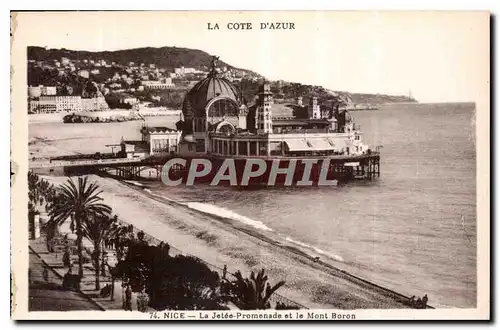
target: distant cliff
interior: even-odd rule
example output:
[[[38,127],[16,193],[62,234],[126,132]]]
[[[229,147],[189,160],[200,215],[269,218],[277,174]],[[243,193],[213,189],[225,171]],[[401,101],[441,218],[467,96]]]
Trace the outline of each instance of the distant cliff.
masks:
[[[341,91],[333,91],[320,86],[310,85],[281,81],[271,81],[270,86],[276,100],[282,103],[296,103],[298,97],[302,97],[303,104],[307,105],[312,97],[317,97],[320,104],[326,108],[338,105],[344,107],[350,108],[368,106],[376,106],[384,104],[397,103],[416,103],[418,101],[411,97],[400,95],[396,96],[392,95],[376,94],[356,93]],[[241,84],[241,89],[244,97],[250,105],[252,104],[259,87],[263,80],[251,81],[244,79]]]
[[[373,94],[355,93],[343,92],[339,93],[344,93],[351,99],[353,103],[358,104],[368,104],[377,105],[391,103],[414,103],[418,101],[412,97],[407,96],[403,95],[396,95]]]

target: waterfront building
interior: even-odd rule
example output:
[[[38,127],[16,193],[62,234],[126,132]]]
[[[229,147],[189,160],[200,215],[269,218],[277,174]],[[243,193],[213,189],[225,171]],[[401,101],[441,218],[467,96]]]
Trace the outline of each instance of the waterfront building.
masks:
[[[268,84],[262,85],[258,95],[257,104],[245,111],[239,108],[242,104],[241,96],[238,89],[226,79],[219,76],[214,66],[208,76],[199,82],[187,93],[183,106],[183,113],[186,120],[182,140],[178,150],[191,153],[212,154],[230,156],[312,155],[317,154],[331,155],[336,154],[362,154],[368,148],[360,142],[359,132],[343,132],[345,125],[353,125],[349,122],[343,122],[341,127],[337,127],[337,118],[321,118],[317,101],[312,101],[312,118],[306,119],[292,118],[273,118],[272,111],[272,95]]]
[[[147,146],[149,154],[152,155],[160,153],[174,153],[178,151],[177,149],[179,141],[181,136],[181,132],[177,130],[166,127],[153,127],[143,126],[141,130],[142,140]]]
[[[362,143],[360,137],[361,133],[354,130],[352,118],[347,111],[337,115],[339,120],[335,117],[327,118],[322,118],[317,98],[312,97],[310,108],[310,118],[306,119],[290,117],[281,117],[273,118],[272,111],[273,103],[269,85],[264,83],[260,88],[256,104],[247,110],[240,109],[242,100],[239,90],[228,80],[219,76],[214,64],[212,69],[206,78],[197,83],[186,95],[183,105],[183,113],[185,120],[182,140],[179,146],[180,152],[226,156],[266,156],[279,155],[283,156],[330,155],[360,155],[367,152],[368,147]]]
[[[36,100],[30,100],[28,103],[29,113],[41,113],[60,112],[65,111],[70,112],[74,111],[75,112],[81,111],[81,96],[41,96]]]
[[[41,96],[41,100],[45,99],[46,100],[52,100],[56,103],[57,109],[58,112],[65,111],[69,112],[76,111],[80,111],[82,110],[81,103],[81,97],[79,96],[63,96],[47,97]]]
[[[29,100],[28,105],[28,109],[30,113],[41,113],[64,112],[96,111],[99,110],[109,110],[109,106],[102,95],[92,98],[83,98],[80,96],[45,96],[43,95],[36,99]]]
[[[177,130],[166,127],[149,127],[145,124],[141,129],[142,140],[123,143],[123,150],[129,157],[139,157],[143,150],[147,150],[145,157],[151,156],[161,163],[172,157],[180,157],[186,160],[185,165],[174,167],[174,177],[185,179],[188,173],[189,163],[198,158],[208,159],[211,163],[210,173],[199,180],[211,180],[228,160],[234,161],[237,178],[241,178],[249,159],[259,160],[267,165],[264,174],[255,177],[254,183],[275,182],[277,174],[272,170],[278,162],[280,169],[293,166],[292,181],[296,184],[307,176],[312,183],[324,182],[329,175],[328,180],[372,179],[378,176],[380,172],[378,151],[373,151],[361,141],[361,132],[357,130],[352,116],[347,110],[339,111],[338,105],[322,115],[317,97],[312,97],[306,118],[291,116],[283,116],[284,110],[283,104],[275,104],[269,83],[265,83],[260,86],[254,104],[249,106],[245,104],[239,89],[219,73],[216,67],[216,59],[214,57],[211,70],[205,78],[197,82],[186,94],[182,106],[182,119],[176,123]],[[275,107],[280,115],[272,114]],[[279,180],[285,181],[284,175]]]
[[[52,113],[57,112],[57,106],[55,102],[48,100],[28,100],[28,109],[29,113]]]

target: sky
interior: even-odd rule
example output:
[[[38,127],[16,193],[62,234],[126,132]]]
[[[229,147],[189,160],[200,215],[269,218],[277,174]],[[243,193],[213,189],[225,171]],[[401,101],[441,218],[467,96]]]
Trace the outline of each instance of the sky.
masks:
[[[346,12],[233,12],[124,12],[22,13],[16,16],[14,38],[26,45],[94,51],[149,47],[175,46],[199,49],[218,56],[224,61],[234,66],[252,70],[272,80],[283,80],[323,86],[333,90],[400,95],[411,94],[421,102],[449,102],[476,101],[488,94],[489,72],[489,14],[484,12],[378,12],[372,11]],[[260,22],[293,22],[295,30],[260,30]],[[252,23],[252,30],[228,30],[227,23]],[[219,25],[220,30],[207,30],[208,23]]]

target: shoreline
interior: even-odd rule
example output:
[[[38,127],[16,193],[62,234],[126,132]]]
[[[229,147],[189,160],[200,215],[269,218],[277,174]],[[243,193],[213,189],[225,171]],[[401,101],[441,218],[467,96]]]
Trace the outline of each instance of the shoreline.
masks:
[[[65,112],[43,113],[28,114],[28,124],[40,124],[63,123],[63,118],[64,116],[73,114],[88,117],[98,117],[100,116],[104,118],[118,116],[127,117],[131,112],[135,115],[140,115],[145,118],[158,117],[177,118],[179,114],[178,110],[150,111],[123,110],[117,109],[118,110],[113,110],[89,112]],[[109,124],[116,123],[120,123],[120,121],[114,120],[115,121],[103,122],[93,122],[95,123]],[[128,121],[140,121],[144,119],[138,117]],[[76,124],[74,123],[64,123],[67,124]],[[93,123],[91,122],[85,122],[88,123]]]
[[[321,260],[315,261],[316,257],[293,246],[284,244],[260,233],[256,230],[241,227],[234,223],[234,220],[226,217],[213,214],[202,210],[189,207],[188,203],[184,203],[170,198],[157,195],[133,181],[126,181],[116,180],[132,189],[136,190],[152,199],[167,203],[193,211],[218,220],[229,225],[238,230],[242,233],[256,238],[269,243],[290,253],[296,254],[300,258],[306,258],[302,262],[306,261],[308,265],[319,270],[332,273],[332,275],[342,277],[359,285],[368,287],[375,290],[380,290],[380,293],[388,296],[401,303],[406,304],[410,297],[390,289],[377,284],[368,280],[352,274],[333,265]],[[427,308],[435,308],[428,305]],[[315,267],[316,264],[321,267]],[[150,235],[154,238],[154,235]]]
[[[328,308],[349,309],[372,308],[410,308],[407,304],[409,297],[360,278],[323,261],[315,261],[314,257],[298,248],[275,240],[242,223],[196,209],[190,208],[188,204],[157,195],[137,183],[120,181],[114,179],[92,175],[90,180],[98,182],[103,192],[103,197],[106,203],[111,206],[121,221],[132,225],[138,230],[142,230],[150,236],[168,243],[179,252],[193,255],[212,265],[219,267],[228,266],[228,272],[239,270],[246,274],[253,270],[265,268],[272,283],[283,279],[288,283],[277,293],[309,308]],[[44,176],[51,182],[60,183],[66,181],[65,177]],[[142,217],[134,217],[134,213],[140,213]]]

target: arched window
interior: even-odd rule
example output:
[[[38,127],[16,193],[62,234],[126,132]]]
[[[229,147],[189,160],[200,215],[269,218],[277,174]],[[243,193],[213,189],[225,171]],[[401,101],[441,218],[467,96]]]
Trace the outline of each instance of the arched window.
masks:
[[[208,117],[215,117],[232,116],[230,117],[238,116],[238,108],[236,104],[231,100],[225,99],[220,99],[218,100],[217,100],[211,104],[208,110]]]
[[[220,133],[227,135],[235,134],[234,133],[235,129],[234,128],[231,124],[227,123],[221,123],[217,129],[217,132]]]

